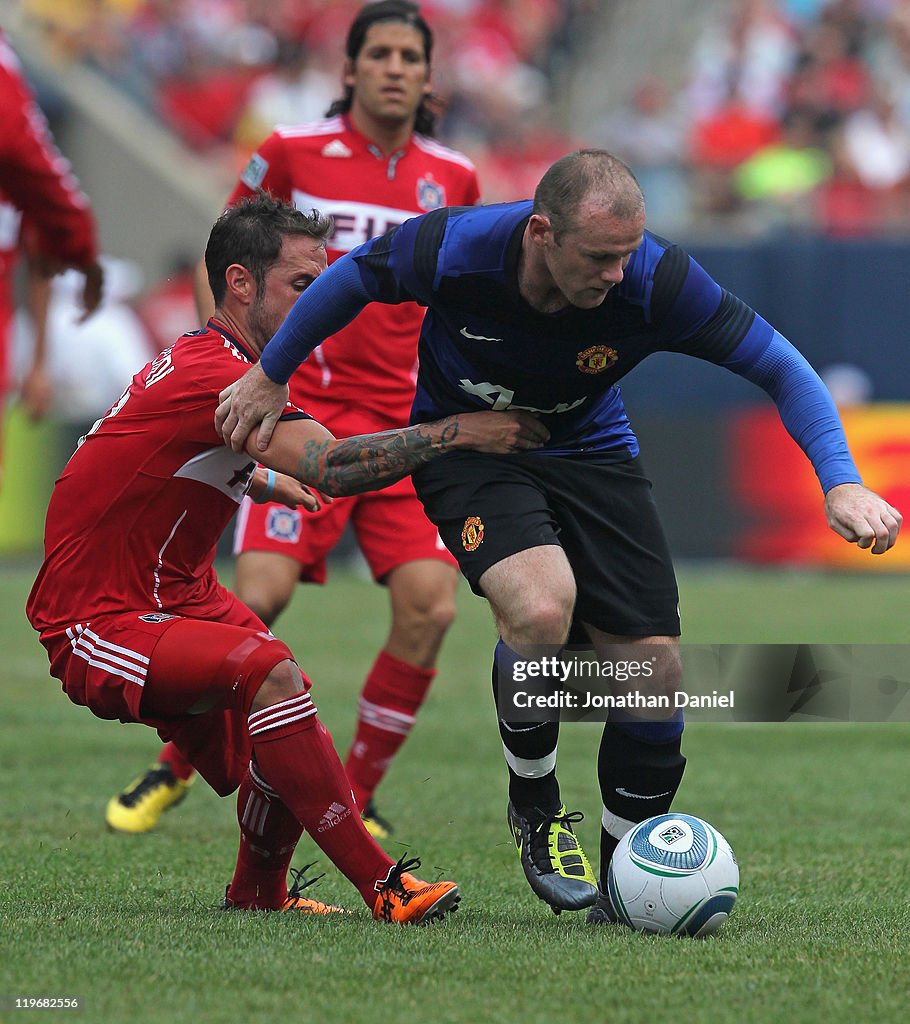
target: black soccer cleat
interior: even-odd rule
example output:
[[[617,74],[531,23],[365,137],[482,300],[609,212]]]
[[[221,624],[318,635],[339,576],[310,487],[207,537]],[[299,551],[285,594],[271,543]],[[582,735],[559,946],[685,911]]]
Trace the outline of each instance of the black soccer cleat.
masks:
[[[584,818],[581,812],[568,813],[564,805],[554,813],[548,815],[536,809],[527,817],[518,812],[511,801],[508,808],[508,822],[517,846],[522,867],[532,890],[558,914],[563,910],[580,910],[593,905],[598,897],[598,889],[591,866],[574,833],[572,826]]]

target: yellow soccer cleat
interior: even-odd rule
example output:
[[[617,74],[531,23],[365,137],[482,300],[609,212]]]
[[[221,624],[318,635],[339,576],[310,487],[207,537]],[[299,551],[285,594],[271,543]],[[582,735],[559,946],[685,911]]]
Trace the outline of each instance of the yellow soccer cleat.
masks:
[[[403,856],[389,871],[386,879],[376,883],[377,897],[373,911],[373,918],[378,921],[412,925],[425,924],[443,917],[448,912],[456,910],[461,897],[458,886],[454,882],[446,881],[434,883],[427,883],[408,873],[407,869],[419,869],[420,859],[405,860]]]
[[[381,840],[388,838],[394,830],[390,822],[378,814],[374,803],[372,797],[366,804],[361,814],[362,821],[367,831],[374,839]]]
[[[148,832],[156,826],[163,812],[183,800],[195,777],[185,780],[176,779],[167,764],[154,764],[142,777],[135,780],[124,790],[109,801],[106,811],[106,823],[110,829],[119,832],[136,834]]]

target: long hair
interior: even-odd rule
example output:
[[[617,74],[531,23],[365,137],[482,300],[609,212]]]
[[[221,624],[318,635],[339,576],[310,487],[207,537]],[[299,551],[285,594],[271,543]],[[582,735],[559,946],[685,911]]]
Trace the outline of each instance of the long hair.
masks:
[[[351,62],[355,62],[364,44],[369,27],[380,22],[398,22],[415,28],[422,36],[426,64],[430,67],[433,43],[433,33],[417,5],[409,0],[380,0],[362,8],[352,22],[348,32],[345,49],[346,56]],[[416,113],[414,131],[431,137],[435,131],[436,114],[433,107],[439,107],[439,100],[432,95],[423,97]],[[353,100],[353,87],[345,85],[343,96],[334,101],[325,115],[329,117],[350,112]]]
[[[214,224],[207,243],[204,257],[208,281],[216,306],[223,300],[227,289],[225,274],[228,267],[236,262],[251,272],[260,292],[264,289],[265,276],[271,266],[279,259],[285,236],[307,236],[325,244],[333,229],[332,218],[314,209],[307,214],[265,193],[260,193],[252,197],[246,198],[226,210]]]

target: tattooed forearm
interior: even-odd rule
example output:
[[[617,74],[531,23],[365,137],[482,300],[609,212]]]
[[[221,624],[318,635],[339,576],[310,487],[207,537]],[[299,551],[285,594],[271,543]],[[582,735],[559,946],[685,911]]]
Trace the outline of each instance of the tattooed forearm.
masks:
[[[382,488],[406,476],[422,465],[451,449],[459,433],[458,418],[453,416],[437,423],[416,425],[412,427],[338,440],[307,443],[299,460],[297,478],[332,496],[344,496]]]

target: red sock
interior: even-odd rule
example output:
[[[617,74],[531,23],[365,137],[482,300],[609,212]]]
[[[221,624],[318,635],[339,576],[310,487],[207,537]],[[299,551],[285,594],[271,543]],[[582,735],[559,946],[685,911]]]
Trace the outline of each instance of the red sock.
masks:
[[[278,909],[287,896],[287,873],[294,850],[302,833],[302,826],[276,793],[260,776],[252,762],[238,792],[237,813],[241,831],[241,839],[236,869],[227,896],[233,905],[241,908]]]
[[[371,910],[376,900],[375,881],[386,876],[393,863],[364,828],[354,800],[350,785],[327,730],[318,719],[309,693],[305,692],[252,714],[248,718],[249,730],[260,775],[276,792],[317,844],[360,892]]]
[[[175,778],[185,781],[192,777],[195,771],[192,765],[172,742],[168,742],[162,749],[158,758],[158,764],[167,764]]]
[[[386,773],[392,760],[411,730],[417,713],[436,674],[436,670],[416,667],[381,650],[368,676],[359,701],[357,730],[345,764],[359,808],[363,808]]]

